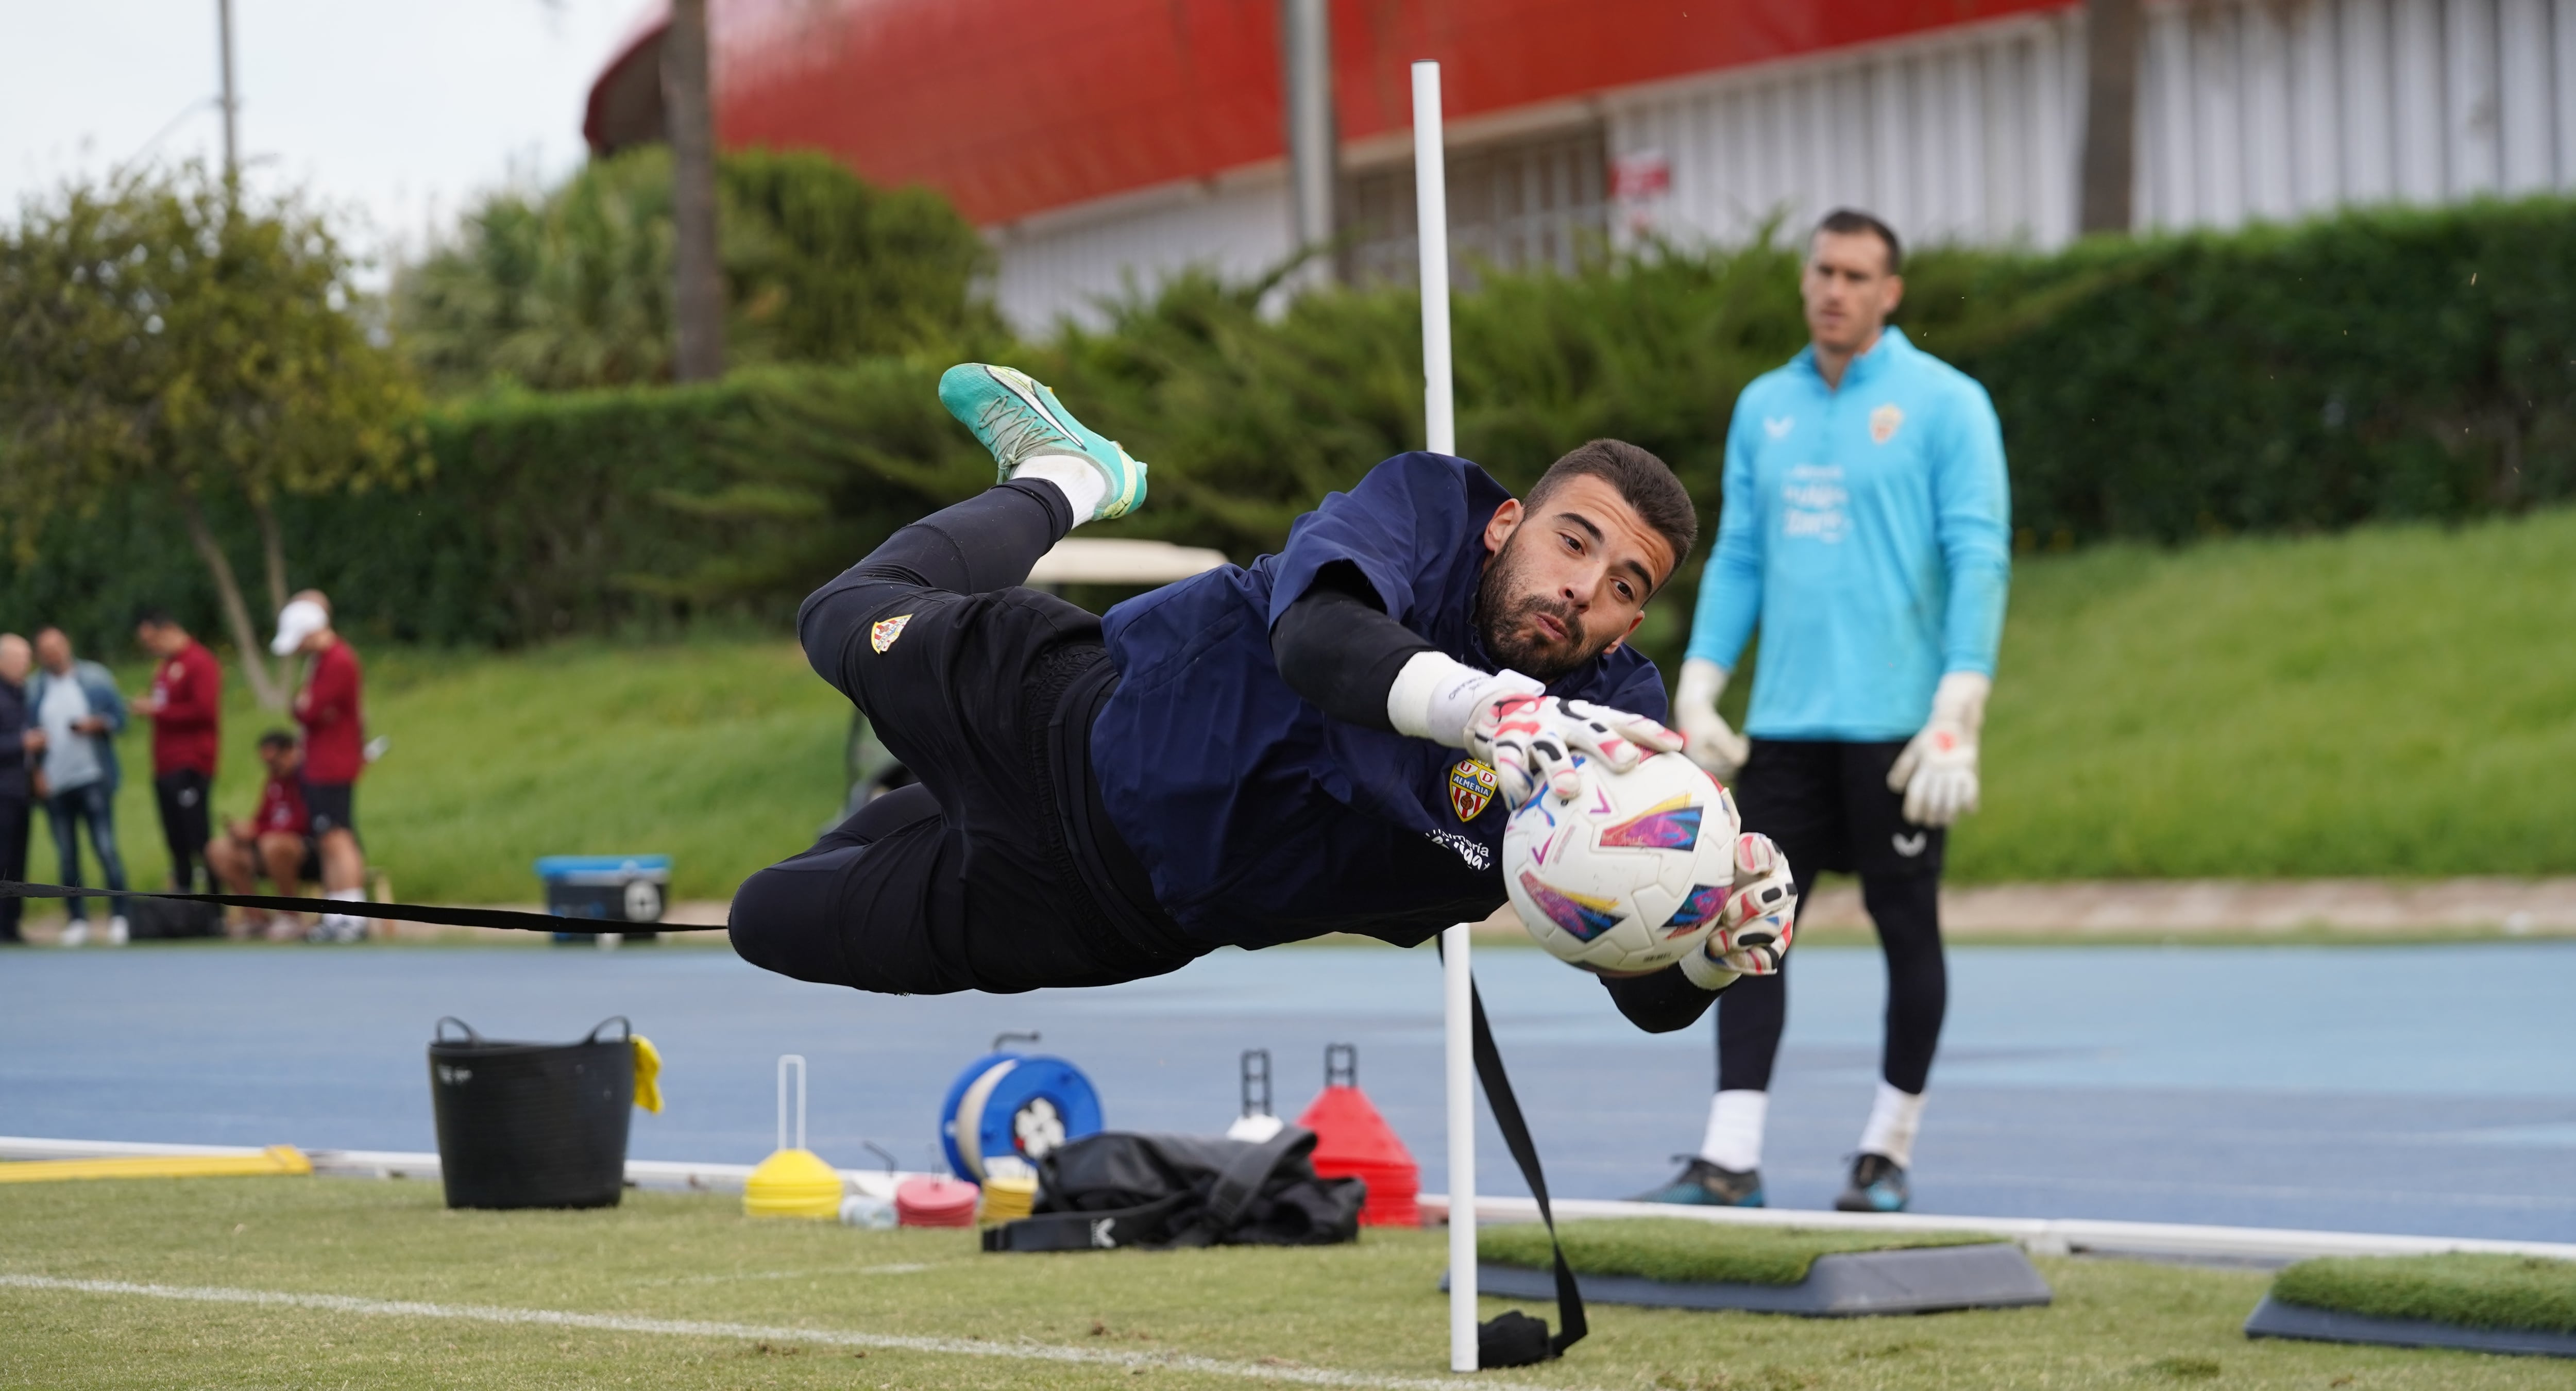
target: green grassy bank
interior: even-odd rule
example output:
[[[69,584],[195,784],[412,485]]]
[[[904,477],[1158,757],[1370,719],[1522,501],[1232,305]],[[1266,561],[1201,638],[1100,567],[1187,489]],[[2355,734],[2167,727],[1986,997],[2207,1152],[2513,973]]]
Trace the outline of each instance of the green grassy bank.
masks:
[[[733,1197],[632,1193],[620,1209],[585,1212],[447,1212],[435,1184],[263,1178],[0,1185],[0,1382],[53,1387],[343,1386],[444,1388],[627,1385],[678,1388],[1243,1387],[1273,1385],[1269,1371],[1352,1387],[1438,1385],[1447,1376],[1443,1233],[1372,1229],[1354,1246],[1005,1256],[979,1254],[971,1231],[858,1231],[833,1224],[746,1220]],[[2266,1274],[2094,1260],[2041,1259],[2057,1298],[2050,1307],[1886,1319],[1806,1319],[1593,1306],[1591,1336],[1561,1361],[1480,1377],[1499,1384],[1674,1391],[2194,1387],[2514,1390],[2568,1385],[2566,1366],[2540,1359],[2244,1339],[2238,1328],[2269,1282]],[[565,1311],[589,1325],[504,1320],[514,1311]],[[655,1320],[754,1326],[751,1331],[676,1330]],[[816,1333],[877,1335],[873,1346],[827,1340]],[[25,1280],[97,1282],[88,1288],[28,1287]]]
[[[2576,763],[2576,511],[2448,528],[2374,527],[2328,538],[2231,540],[2170,552],[2123,546],[2019,563],[1988,735],[1984,811],[1953,838],[1955,878],[1990,881],[2109,877],[2562,874],[2576,872],[2576,795],[2553,771]]]
[[[454,902],[534,901],[539,892],[531,861],[542,854],[667,853],[674,857],[674,897],[727,898],[744,873],[807,845],[840,805],[847,702],[814,676],[787,639],[710,640],[637,647],[581,642],[503,656],[476,651],[364,650],[366,727],[393,742],[360,783],[357,820],[371,856],[401,897]],[[290,721],[255,707],[239,680],[230,680],[216,808],[225,817],[249,816],[263,775],[252,750],[260,730]],[[119,801],[119,828],[137,884],[164,883],[168,868],[148,779],[148,733],[139,719],[124,751],[130,775]],[[50,880],[55,864],[51,839],[39,829],[31,842],[31,870]],[[140,664],[118,672],[130,695],[149,677]]]
[[[1954,878],[1989,881],[2108,877],[2532,874],[2576,873],[2576,786],[2551,772],[2576,762],[2576,510],[2464,526],[2367,528],[2335,537],[2216,541],[2177,551],[2114,547],[2020,562],[1986,747],[1985,809],[1954,836]],[[725,897],[744,873],[805,844],[837,807],[846,703],[814,677],[786,639],[713,639],[649,646],[576,643],[516,654],[369,649],[368,726],[394,743],[361,785],[360,819],[371,850],[403,895],[457,901],[527,900],[536,894],[529,859],[543,853],[671,853],[681,897]],[[251,742],[267,722],[235,684],[218,808],[245,815],[257,793]],[[121,801],[122,831],[140,882],[165,873],[147,784],[135,778]],[[39,830],[32,864],[50,877],[53,850]],[[140,729],[129,736],[130,767],[145,766]]]

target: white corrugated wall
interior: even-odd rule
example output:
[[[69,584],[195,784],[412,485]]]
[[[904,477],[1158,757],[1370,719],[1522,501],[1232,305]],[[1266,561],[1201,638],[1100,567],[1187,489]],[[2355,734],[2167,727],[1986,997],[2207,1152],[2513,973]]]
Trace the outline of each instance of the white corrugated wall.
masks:
[[[2148,6],[2142,40],[2134,213],[2141,227],[2231,226],[2253,219],[2289,219],[2352,203],[2427,203],[2576,186],[2576,0],[2196,0]],[[1777,211],[1796,225],[1844,203],[1872,210],[1914,240],[2055,245],[2073,235],[2084,94],[2082,14],[2075,10],[1626,95],[1612,101],[1612,157],[1663,163],[1670,191],[1626,207],[1620,228],[1639,224],[1680,240],[1740,241]]]
[[[2576,186],[2576,0],[2181,0],[2149,5],[2142,36],[2135,211],[2140,227],[2230,226],[2256,218],[2288,219],[2352,203],[2452,201]],[[1613,237],[1647,230],[1682,243],[1742,241],[1775,214],[1794,227],[1844,203],[1877,212],[1913,241],[2056,246],[2074,233],[2084,96],[2082,18],[2075,8],[1793,62],[1607,94],[1601,103],[1612,160],[1660,169],[1662,190],[1616,205]],[[1243,278],[1273,266],[1289,245],[1284,183],[1275,168],[1056,212],[998,233],[997,300],[1013,323],[1034,330],[1122,289],[1197,263]]]
[[[1800,225],[1845,204],[1874,211],[1912,241],[2057,242],[2072,234],[2075,165],[2082,120],[2082,30],[2071,14],[1985,26],[1613,97],[1608,134],[1613,161],[1664,168],[1667,190],[1625,203],[1613,226],[1619,236],[1648,232],[1680,242],[1745,240],[1775,217]]]
[[[1211,268],[1229,281],[1251,280],[1275,268],[1289,253],[1291,234],[1285,173],[1276,166],[1241,176],[1165,187],[1047,214],[988,234],[998,254],[993,297],[1006,319],[1021,332],[1041,333],[1064,317],[1096,325],[1100,301],[1123,297],[1131,284],[1150,289],[1154,283],[1192,265]]]
[[[2140,92],[2138,215],[2145,225],[2175,227],[2290,218],[2352,203],[2433,203],[2576,186],[2576,0],[2242,0],[2151,9]]]

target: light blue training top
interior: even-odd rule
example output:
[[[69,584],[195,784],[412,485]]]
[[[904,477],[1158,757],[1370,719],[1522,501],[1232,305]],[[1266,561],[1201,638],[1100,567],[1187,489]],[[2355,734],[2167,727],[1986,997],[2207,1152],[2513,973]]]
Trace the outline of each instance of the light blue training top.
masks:
[[[1813,347],[1749,385],[1739,397],[1729,429],[1718,540],[1703,577],[1688,655],[1733,669],[1759,618],[1762,646],[1745,732],[1755,737],[1863,741],[1909,738],[1926,722],[1935,685],[1946,672],[1993,674],[2009,581],[2009,496],[1999,424],[1988,394],[1974,379],[1913,346],[1890,326],[1870,351],[1849,363],[1839,389],[1828,387],[1814,365]]]

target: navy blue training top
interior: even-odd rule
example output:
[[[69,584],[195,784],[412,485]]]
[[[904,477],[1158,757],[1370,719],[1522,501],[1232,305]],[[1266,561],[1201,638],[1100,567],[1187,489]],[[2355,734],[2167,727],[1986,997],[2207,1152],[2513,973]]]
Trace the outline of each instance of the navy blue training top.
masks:
[[[1356,564],[1397,621],[1448,656],[1485,671],[1497,670],[1475,633],[1474,602],[1486,558],[1482,529],[1510,494],[1472,462],[1411,452],[1380,463],[1348,493],[1334,493],[1294,524],[1282,553],[1208,572],[1113,607],[1103,621],[1108,652],[1122,679],[1092,726],[1093,772],[1112,825],[1149,871],[1159,903],[1190,935],[1206,943],[1261,947],[1342,931],[1412,946],[1453,923],[1483,919],[1506,899],[1497,864],[1504,820],[1491,770],[1456,749],[1330,718],[1288,686],[1273,661],[1270,629],[1329,563]],[[1550,687],[1551,695],[1585,699],[1661,720],[1668,709],[1661,676],[1652,663],[1623,644]]]

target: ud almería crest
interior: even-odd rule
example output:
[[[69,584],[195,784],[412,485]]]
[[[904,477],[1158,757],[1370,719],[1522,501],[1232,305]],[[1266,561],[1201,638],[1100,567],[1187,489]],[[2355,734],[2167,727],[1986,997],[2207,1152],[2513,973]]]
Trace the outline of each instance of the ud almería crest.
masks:
[[[1473,821],[1491,802],[1497,793],[1499,784],[1496,772],[1484,763],[1473,759],[1460,760],[1450,771],[1448,793],[1453,810],[1461,822]]]
[[[1873,410],[1869,418],[1870,436],[1875,444],[1885,445],[1895,436],[1904,421],[1905,415],[1901,408],[1891,402],[1880,406]]]
[[[871,627],[870,640],[873,651],[883,655],[899,637],[913,615],[909,613],[876,622]]]

